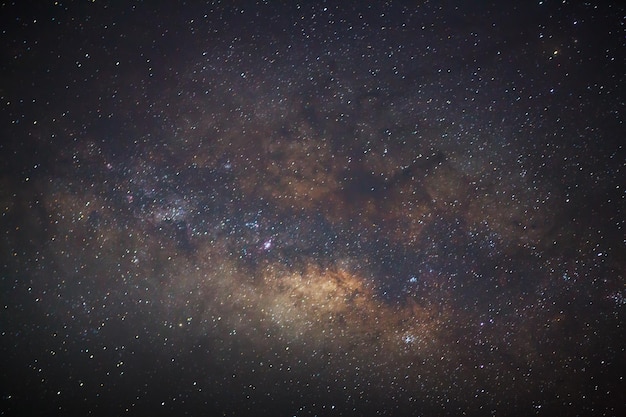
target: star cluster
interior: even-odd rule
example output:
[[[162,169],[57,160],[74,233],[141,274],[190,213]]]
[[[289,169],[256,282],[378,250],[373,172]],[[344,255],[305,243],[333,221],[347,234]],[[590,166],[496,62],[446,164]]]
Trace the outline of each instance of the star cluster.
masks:
[[[610,2],[577,3],[542,1],[525,4],[480,5],[389,2],[371,5],[261,2],[236,6],[171,2],[160,4],[43,3],[34,9],[2,4],[2,56],[0,89],[4,164],[0,177],[2,398],[0,415],[547,415],[618,415],[625,410],[619,394],[626,388],[624,189],[624,8]]]

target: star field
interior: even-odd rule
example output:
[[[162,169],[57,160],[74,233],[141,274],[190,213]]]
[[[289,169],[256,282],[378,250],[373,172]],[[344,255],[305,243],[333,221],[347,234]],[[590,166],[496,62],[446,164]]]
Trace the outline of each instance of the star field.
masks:
[[[95,2],[0,4],[1,78],[0,251],[2,255],[0,337],[2,368],[0,415],[468,416],[618,416],[626,411],[621,397],[626,385],[626,282],[624,106],[624,8],[615,2],[538,2],[483,5],[420,3],[241,2],[236,5],[195,2],[100,3]]]

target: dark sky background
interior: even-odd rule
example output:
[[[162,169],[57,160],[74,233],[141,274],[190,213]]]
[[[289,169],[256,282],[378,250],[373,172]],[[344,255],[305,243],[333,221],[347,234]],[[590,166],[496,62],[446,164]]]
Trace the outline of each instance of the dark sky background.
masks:
[[[528,2],[232,2],[132,2],[74,1],[2,2],[0,6],[0,415],[7,416],[215,416],[626,416],[626,289],[625,8],[614,1],[536,1]]]

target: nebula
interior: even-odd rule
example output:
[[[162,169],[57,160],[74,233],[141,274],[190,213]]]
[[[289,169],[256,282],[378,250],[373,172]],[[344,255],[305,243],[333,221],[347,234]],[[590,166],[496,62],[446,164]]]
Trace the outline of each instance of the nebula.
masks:
[[[0,412],[9,415],[393,415],[623,415],[624,361],[625,265],[623,168],[623,42],[618,36],[623,8],[613,5],[548,4],[471,6],[396,3],[334,6],[315,2],[287,5],[187,5],[169,4],[43,6],[35,11],[7,5],[2,12],[5,48],[0,89],[6,166],[0,173],[2,280],[2,398]]]

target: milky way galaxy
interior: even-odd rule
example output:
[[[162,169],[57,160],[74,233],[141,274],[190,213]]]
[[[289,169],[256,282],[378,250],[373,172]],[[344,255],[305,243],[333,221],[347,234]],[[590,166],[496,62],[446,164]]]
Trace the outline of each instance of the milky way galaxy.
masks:
[[[373,416],[527,416],[622,415],[626,382],[626,285],[624,105],[624,7],[611,2],[543,2],[475,6],[406,2],[331,5],[325,2],[244,2],[237,6],[174,2],[38,4],[34,7],[1,5],[2,50],[0,92],[3,168],[0,173],[2,399],[0,415]]]

